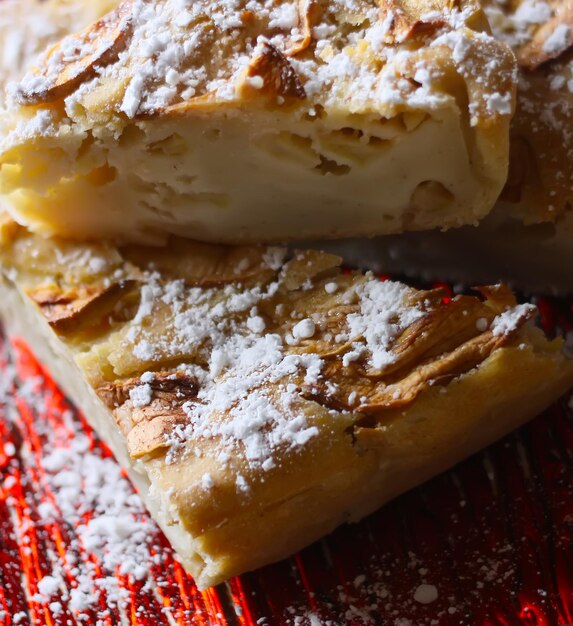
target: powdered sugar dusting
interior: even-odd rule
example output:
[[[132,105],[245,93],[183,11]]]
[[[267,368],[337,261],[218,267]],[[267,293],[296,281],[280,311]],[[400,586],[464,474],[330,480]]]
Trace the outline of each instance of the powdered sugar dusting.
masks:
[[[558,24],[549,37],[543,42],[543,49],[545,52],[552,53],[559,52],[567,48],[571,29],[567,24]]]
[[[33,600],[49,609],[55,615],[71,611],[81,620],[96,612],[101,620],[114,619],[117,612],[125,612],[130,600],[129,589],[121,584],[122,578],[153,590],[155,585],[149,565],[162,563],[162,548],[156,544],[158,531],[121,469],[113,459],[94,448],[91,436],[83,430],[70,410],[64,406],[58,412],[49,404],[50,390],[37,379],[28,378],[16,397],[10,392],[2,392],[3,412],[11,419],[19,421],[23,397],[33,410],[45,417],[36,424],[36,439],[24,439],[20,453],[25,456],[33,471],[42,474],[46,495],[38,507],[36,524],[47,529],[63,523],[74,529],[74,539],[66,546],[67,532],[60,536],[60,551],[53,554],[52,572],[40,578]],[[4,365],[3,372],[6,391],[14,380],[15,372]],[[22,527],[20,541],[24,551],[31,540]],[[40,442],[52,451],[39,457],[35,448]],[[64,429],[74,434],[62,441],[61,434]]]
[[[127,4],[130,35],[126,47],[113,63],[98,68],[97,76],[68,98],[67,111],[72,119],[84,95],[106,82],[125,86],[116,110],[130,118],[140,114],[150,113],[202,96],[225,101],[236,100],[241,81],[246,80],[251,87],[261,88],[263,83],[259,75],[245,77],[245,70],[265,42],[288,56],[291,46],[304,38],[299,3],[289,0],[239,0],[214,2],[181,0],[135,0]],[[289,56],[289,62],[302,82],[310,110],[317,102],[326,107],[343,97],[349,99],[352,111],[358,111],[375,105],[393,110],[398,104],[429,108],[442,105],[445,101],[437,82],[439,76],[428,72],[426,81],[417,86],[402,77],[410,57],[415,58],[403,35],[397,38],[397,45],[388,46],[388,36],[393,23],[391,11],[381,15],[378,3],[371,0],[333,0],[317,13],[312,24],[312,44],[305,57]],[[94,41],[69,37],[64,40],[58,53],[50,56],[45,74],[29,73],[14,91],[17,100],[25,92],[47,90],[65,65],[89,54],[97,58],[110,45],[107,32],[103,29]],[[457,32],[460,46],[471,47],[473,39],[463,28],[473,15],[474,8],[466,7],[422,16],[425,21],[443,25],[442,30]],[[492,76],[481,80],[485,97],[508,95],[493,88]],[[491,114],[507,114],[504,108],[492,107]],[[373,66],[369,61],[369,49],[378,59]],[[489,35],[481,34],[484,39],[493,42]],[[279,105],[285,101],[281,96],[277,101]],[[492,94],[485,87],[491,84]]]
[[[153,395],[151,386],[147,383],[142,385],[135,387],[129,391],[130,398],[134,407],[140,407],[147,406],[151,403]]]
[[[520,304],[502,313],[496,317],[491,327],[492,333],[497,336],[501,335],[505,335],[511,332],[517,328],[524,317],[537,309],[534,306],[529,304]]]
[[[181,281],[166,281],[152,271],[143,287],[139,309],[124,334],[135,356],[140,359],[183,360],[190,354],[195,365],[190,369],[183,365],[179,369],[200,382],[197,397],[181,405],[189,421],[175,425],[168,439],[170,446],[168,461],[174,463],[182,450],[194,450],[193,441],[215,439],[225,452],[224,465],[230,454],[242,454],[252,468],[272,469],[287,450],[295,450],[311,441],[320,431],[301,407],[302,388],[291,380],[300,380],[305,388],[313,388],[323,380],[324,360],[318,352],[297,350],[308,340],[321,333],[326,320],[316,316],[296,320],[283,332],[276,332],[274,319],[262,319],[260,310],[271,307],[277,294],[284,291],[289,274],[287,263],[273,282],[248,288],[236,283],[213,289],[183,287]],[[352,343],[352,350],[345,357],[345,366],[361,358],[367,359],[371,367],[378,370],[393,362],[392,343],[403,330],[423,315],[422,305],[406,303],[413,290],[399,283],[381,282],[371,275],[346,292],[328,288],[332,293],[352,305],[354,312],[348,315],[336,338],[337,342]],[[142,383],[130,390],[130,397],[133,407],[144,407],[152,401],[151,383]],[[312,283],[307,280],[302,289],[311,289]],[[161,332],[155,319],[162,319]]]
[[[359,351],[366,349],[369,353],[372,366],[376,369],[380,369],[393,361],[395,357],[390,351],[390,347],[398,334],[422,315],[422,311],[416,307],[404,307],[404,299],[408,292],[408,288],[399,283],[392,282],[369,281],[357,290],[360,298],[360,313],[348,315],[349,339],[354,342],[355,349]]]
[[[43,615],[60,616],[63,623],[75,624],[100,619],[102,624],[149,623],[191,624],[196,622],[228,623],[223,615],[247,615],[254,623],[267,624],[340,626],[351,623],[376,626],[382,618],[389,623],[412,626],[475,625],[475,615],[503,616],[518,615],[523,610],[551,621],[554,612],[553,597],[567,598],[566,594],[555,596],[554,580],[569,589],[569,570],[556,568],[555,553],[566,559],[572,552],[568,513],[571,501],[571,468],[566,447],[554,443],[571,433],[571,415],[557,407],[520,433],[509,438],[487,451],[493,489],[483,475],[482,453],[432,483],[411,493],[363,522],[345,528],[296,558],[271,569],[277,585],[266,586],[270,570],[266,569],[232,582],[231,589],[241,591],[229,601],[224,614],[213,591],[206,609],[188,578],[173,564],[168,547],[149,555],[149,575],[130,587],[120,579],[122,614],[96,600],[101,599],[105,585],[94,590],[82,582],[74,589],[75,578],[100,561],[103,550],[94,551],[95,563],[85,560],[74,541],[58,554],[49,534],[62,530],[64,543],[76,527],[57,514],[51,500],[52,477],[45,481],[40,473],[46,462],[52,475],[65,467],[65,457],[52,452],[89,440],[87,451],[105,457],[107,452],[94,446],[93,434],[87,435],[77,416],[69,421],[63,398],[51,384],[34,377],[37,365],[22,374],[28,382],[13,390],[14,370],[3,362],[0,382],[3,411],[8,411],[14,421],[4,418],[0,450],[2,477],[1,502],[14,512],[16,551],[6,555],[31,554],[32,569],[17,570],[15,579],[3,578],[12,622],[29,625],[33,609]],[[425,606],[415,602],[413,595],[420,584],[434,585],[439,591],[436,601]],[[38,580],[38,593],[56,589],[57,596],[23,605],[9,604],[27,596],[24,588],[34,591]],[[522,476],[515,445],[522,442],[533,475]],[[1,564],[2,575],[8,577],[15,569],[11,559]],[[10,548],[10,519],[3,518],[3,536]],[[89,607],[74,614],[65,600],[66,594],[73,595],[75,607]],[[93,575],[112,579],[115,573],[105,570]],[[129,506],[136,518],[142,509]],[[263,590],[251,595],[253,584]],[[53,520],[59,524],[47,525],[41,520]],[[52,398],[49,407],[43,394]],[[7,618],[0,606],[0,619]],[[539,491],[550,483],[553,489]],[[42,574],[35,569],[39,562]]]
[[[484,5],[496,36],[507,41],[514,49],[530,40],[533,27],[543,25],[553,16],[553,10],[551,4],[545,0],[523,0],[517,4],[515,11],[511,11],[504,0],[492,0]]]
[[[438,591],[436,586],[427,584],[420,584],[416,589],[414,593],[414,600],[422,604],[429,604],[435,601],[438,597]]]

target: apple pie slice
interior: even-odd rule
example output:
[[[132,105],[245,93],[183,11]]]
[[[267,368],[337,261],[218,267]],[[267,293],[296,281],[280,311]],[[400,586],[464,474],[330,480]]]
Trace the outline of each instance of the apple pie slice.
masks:
[[[563,354],[561,340],[548,341],[532,323],[536,307],[518,303],[504,286],[480,288],[480,297],[461,295],[449,300],[440,290],[420,291],[367,274],[342,271],[336,256],[309,250],[287,255],[284,249],[240,246],[228,247],[172,239],[168,248],[122,247],[47,240],[5,220],[2,228],[0,309],[11,333],[27,339],[129,472],[144,501],[200,587],[205,587],[288,555],[345,522],[360,519],[391,498],[458,462],[538,413],[573,385],[573,362]]]
[[[485,17],[475,0],[332,0],[258,0],[181,2],[177,0],[126,0],[105,17],[48,49],[35,67],[11,91],[11,108],[4,116],[0,148],[1,186],[13,217],[36,232],[82,239],[108,238],[123,242],[159,243],[170,234],[198,239],[230,242],[287,240],[378,234],[475,223],[490,211],[506,179],[509,121],[513,109],[516,63],[508,47],[489,36]]]

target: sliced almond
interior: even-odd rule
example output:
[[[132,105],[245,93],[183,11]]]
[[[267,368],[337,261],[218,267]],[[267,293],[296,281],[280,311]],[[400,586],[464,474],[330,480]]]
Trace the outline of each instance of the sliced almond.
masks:
[[[52,328],[61,333],[76,331],[89,324],[96,322],[112,310],[122,296],[135,287],[137,281],[129,280],[116,282],[108,287],[87,287],[76,290],[65,290],[55,285],[43,286],[29,290],[28,294],[39,307]]]
[[[265,96],[274,98],[281,97],[285,99],[306,99],[306,92],[296,72],[288,60],[278,49],[268,42],[263,42],[257,49],[255,56],[251,59],[245,72],[237,87],[237,92],[241,97],[246,98]]]
[[[564,0],[558,2],[555,14],[550,20],[538,29],[532,40],[517,51],[517,57],[519,65],[527,70],[534,71],[546,63],[556,60],[573,47],[573,0]]]
[[[173,372],[165,371],[154,373],[153,379],[147,383],[143,383],[140,377],[134,377],[127,380],[102,385],[97,390],[98,395],[110,409],[117,408],[129,401],[131,390],[143,384],[149,384],[154,401],[159,401],[162,406],[170,407],[195,399],[200,388],[197,380],[181,372]]]
[[[381,15],[381,20],[391,19],[386,39],[387,43],[401,43],[418,34],[429,34],[442,27],[447,23],[443,16],[453,10],[457,5],[457,0],[379,0]]]
[[[413,402],[422,391],[433,384],[442,384],[480,364],[493,352],[510,341],[517,333],[526,321],[535,315],[535,309],[525,309],[506,334],[495,334],[489,328],[496,316],[516,304],[510,292],[505,286],[483,288],[484,295],[491,295],[491,299],[483,303],[476,298],[466,296],[430,313],[404,331],[393,347],[393,351],[398,357],[394,365],[383,372],[376,372],[378,380],[373,380],[372,374],[358,361],[344,368],[340,358],[330,358],[322,371],[323,380],[329,382],[307,387],[306,396],[330,408],[374,413],[391,408],[399,408]],[[475,323],[481,316],[487,321],[486,330],[480,331]]]
[[[100,386],[97,390],[98,396],[113,412],[117,423],[126,436],[129,454],[135,459],[168,447],[167,437],[176,425],[186,423],[187,417],[181,406],[185,403],[196,400],[199,387],[197,380],[181,372],[156,372],[149,382],[143,383],[141,376]],[[151,392],[151,400],[148,406],[134,406],[131,400],[130,391],[144,384],[149,385]]]
[[[460,296],[449,303],[438,307],[407,328],[400,336],[392,348],[392,352],[396,357],[395,361],[388,366],[382,371],[368,371],[366,375],[374,377],[381,376],[386,377],[399,375],[399,372],[424,359],[429,355],[440,354],[456,348],[461,343],[469,340],[479,334],[477,326],[478,320],[485,319],[489,327],[495,316],[495,312],[474,297],[466,296]]]
[[[421,392],[432,384],[444,384],[456,376],[463,374],[481,363],[493,352],[507,343],[518,331],[527,318],[525,316],[514,330],[505,334],[495,335],[489,330],[464,343],[450,353],[422,365],[414,370],[401,381],[391,384],[376,392],[357,408],[358,411],[367,412],[378,411],[382,409],[397,408],[407,405],[414,401]]]
[[[330,274],[337,274],[342,261],[341,257],[323,252],[312,250],[296,251],[294,256],[285,266],[282,273],[283,283],[288,291],[293,291],[301,288],[308,280],[316,280]]]
[[[503,312],[509,308],[516,306],[517,302],[514,294],[508,286],[503,283],[495,285],[490,285],[475,287],[474,290],[479,292],[485,299],[484,304],[491,308],[498,314]]]
[[[303,32],[303,36],[301,40],[294,42],[286,52],[286,56],[294,56],[303,52],[310,46],[312,39],[312,29],[317,19],[321,9],[319,0],[298,0],[297,6],[299,17],[299,26]]]
[[[128,451],[132,458],[138,458],[158,452],[169,447],[168,437],[175,426],[186,421],[186,417],[184,413],[180,412],[175,412],[157,415],[150,419],[142,419],[132,428],[126,436]],[[144,414],[147,411],[141,410]]]
[[[79,33],[67,37],[48,49],[41,59],[40,65],[34,70],[35,78],[30,87],[23,86],[20,96],[24,104],[48,103],[67,97],[83,83],[95,77],[98,70],[115,61],[122,50],[126,47],[131,35],[133,0],[125,0],[117,8]]]

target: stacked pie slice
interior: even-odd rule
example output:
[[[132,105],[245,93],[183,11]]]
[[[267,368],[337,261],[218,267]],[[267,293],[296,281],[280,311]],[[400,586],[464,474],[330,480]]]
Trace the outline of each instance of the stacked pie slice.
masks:
[[[129,473],[149,509],[201,588],[286,556],[347,521],[358,520],[393,497],[449,467],[537,414],[573,386],[573,361],[564,354],[561,339],[548,340],[535,325],[536,307],[518,303],[509,289],[499,284],[452,298],[440,289],[419,290],[366,273],[342,269],[343,258],[317,250],[268,247],[267,241],[378,233],[473,223],[489,212],[507,179],[509,121],[514,107],[515,59],[507,46],[492,38],[480,6],[463,0],[304,2],[134,0],[117,3],[96,23],[49,46],[18,82],[9,84],[2,122],[0,173],[5,211],[0,224],[1,314],[11,333],[26,338]]]
[[[163,242],[168,234],[203,240],[232,243],[362,236],[476,223],[488,213],[507,179],[508,128],[514,102],[515,62],[509,49],[488,34],[486,18],[475,0],[353,0],[291,0],[183,3],[176,0],[126,0],[98,22],[48,48],[34,67],[11,90],[12,108],[5,118],[0,153],[0,185],[13,216],[37,232],[84,239],[104,238],[145,243]]]

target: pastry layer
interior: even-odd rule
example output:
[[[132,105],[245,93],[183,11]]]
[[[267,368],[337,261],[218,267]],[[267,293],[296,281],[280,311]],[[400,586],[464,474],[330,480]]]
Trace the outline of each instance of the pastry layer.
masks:
[[[129,0],[90,28],[50,48],[36,67],[12,92],[15,107],[4,117],[0,181],[13,217],[38,232],[82,239],[112,238],[119,241],[158,242],[170,234],[217,242],[264,241],[368,235],[474,224],[490,210],[506,179],[508,152],[508,128],[514,97],[514,60],[508,48],[488,35],[484,16],[473,0],[369,1],[320,3],[284,1],[197,2],[182,10],[177,0]]]
[[[248,247],[220,247],[172,239],[168,248],[125,247],[46,240],[6,221],[1,251],[3,282],[0,309],[13,333],[26,337],[130,473],[146,503],[200,586],[207,586],[288,555],[346,521],[357,520],[396,495],[443,470],[511,430],[543,409],[573,384],[573,363],[562,354],[560,340],[549,342],[530,322],[535,307],[517,304],[505,287],[482,288],[482,297],[459,296],[450,301],[438,290],[424,292],[356,272],[340,272],[338,257],[306,250],[288,257],[283,249]]]

